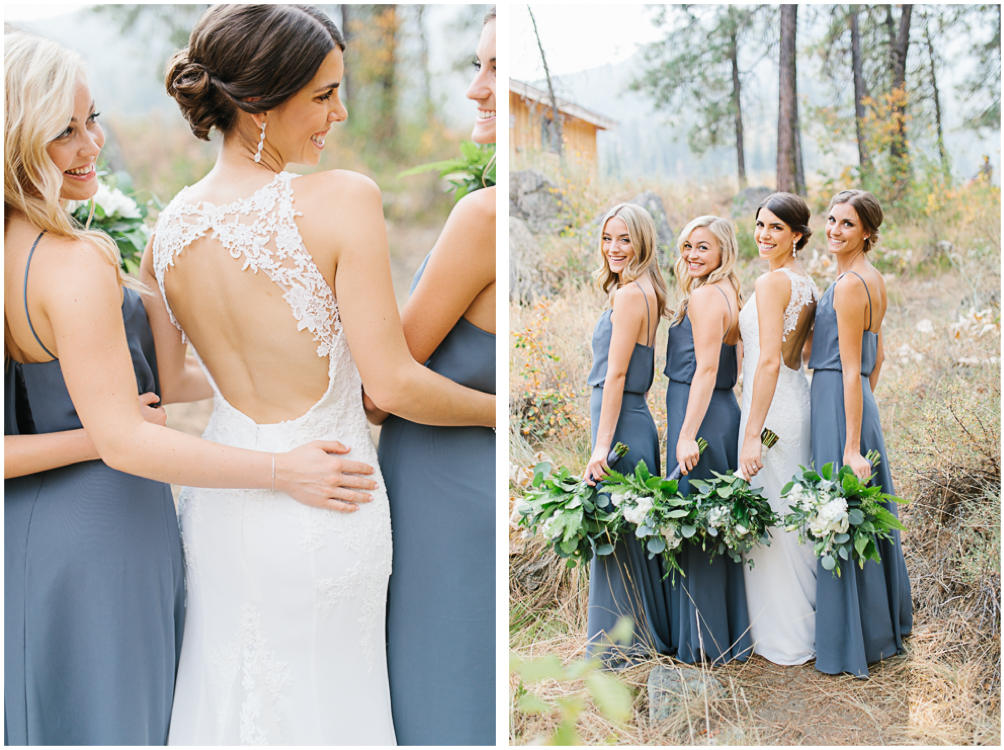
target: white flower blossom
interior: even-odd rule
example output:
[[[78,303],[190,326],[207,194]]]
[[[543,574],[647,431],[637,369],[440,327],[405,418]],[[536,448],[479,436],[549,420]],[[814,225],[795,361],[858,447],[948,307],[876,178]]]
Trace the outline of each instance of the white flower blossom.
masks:
[[[747,535],[749,531],[746,527],[741,524],[737,523],[734,528],[735,533],[738,538],[741,538]]]
[[[675,525],[671,525],[663,530],[663,537],[667,544],[668,549],[672,550],[678,548],[681,544],[684,538],[679,534],[678,529]]]
[[[847,511],[847,504],[844,498],[838,497],[818,507],[815,517],[810,520],[809,527],[811,532],[818,537],[823,537],[831,532],[840,533],[846,533],[849,527],[849,519]]]
[[[715,528],[719,528],[725,526],[729,517],[729,509],[724,506],[716,506],[709,511],[708,518],[709,525]]]
[[[94,196],[95,203],[101,207],[108,218],[116,217],[131,219],[141,218],[137,204],[117,188],[109,188],[99,180],[97,192]]]
[[[623,512],[624,517],[628,522],[639,526],[643,524],[647,515],[654,505],[651,497],[640,496],[635,498],[636,502],[635,506],[629,506],[625,505]]]

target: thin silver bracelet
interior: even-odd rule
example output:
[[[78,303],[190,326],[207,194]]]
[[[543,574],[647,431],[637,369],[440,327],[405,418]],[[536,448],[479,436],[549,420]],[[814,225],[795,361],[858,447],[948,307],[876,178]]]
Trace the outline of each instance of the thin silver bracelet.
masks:
[[[272,460],[272,468],[271,483],[271,487],[270,491],[274,491],[275,467],[275,457],[274,453],[271,454]]]

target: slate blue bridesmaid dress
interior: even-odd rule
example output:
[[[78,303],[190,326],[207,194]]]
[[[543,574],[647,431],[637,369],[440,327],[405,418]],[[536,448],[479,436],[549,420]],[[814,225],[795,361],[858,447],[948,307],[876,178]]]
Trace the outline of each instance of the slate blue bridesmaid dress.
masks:
[[[390,502],[393,536],[393,566],[389,584],[387,615],[387,647],[392,709],[398,745],[495,745],[495,544],[496,530],[495,483],[495,434],[491,428],[426,426],[392,416],[385,421],[379,437],[379,460]],[[428,368],[460,384],[487,393],[495,394],[495,336],[461,318],[425,364]],[[426,269],[427,257],[413,278],[412,292]]]
[[[589,653],[600,657],[610,666],[619,666],[622,656],[604,649],[604,634],[609,633],[621,616],[631,616],[635,627],[633,643],[626,649],[627,658],[653,651],[669,654],[669,644],[658,635],[668,631],[669,610],[661,581],[661,564],[658,556],[650,560],[641,542],[630,534],[618,540],[611,555],[593,557],[590,568],[587,632]],[[629,446],[629,452],[609,467],[622,474],[632,473],[641,459],[653,475],[661,474],[659,435],[645,399],[654,377],[654,348],[636,342],[627,371],[621,407],[611,448],[619,442]],[[590,407],[592,444],[594,448],[599,424],[612,330],[612,310],[608,309],[602,314],[595,327],[592,341],[593,365],[586,383],[592,387]]]
[[[724,556],[718,556],[711,560],[709,553],[694,545],[683,543],[678,554],[678,561],[685,576],[676,575],[675,585],[670,577],[664,580],[665,597],[670,603],[670,639],[678,660],[691,664],[701,659],[701,651],[715,666],[734,659],[745,661],[753,651],[742,563],[737,563]],[[715,388],[698,433],[708,444],[696,466],[680,480],[680,491],[685,494],[690,491],[689,479],[713,478],[712,471],[723,473],[738,468],[738,441],[741,412],[733,391],[737,380],[736,346],[722,344]],[[681,322],[669,328],[665,374],[670,379],[666,396],[667,416],[667,467],[676,467],[676,447],[686,414],[691,384],[697,365],[690,319],[686,315]]]
[[[893,531],[893,542],[879,541],[881,563],[867,562],[863,570],[857,565],[842,564],[842,576],[838,577],[817,563],[816,626],[816,668],[825,673],[835,674],[847,672],[859,677],[868,677],[868,663],[893,656],[902,650],[902,638],[910,633],[912,626],[912,606],[910,584],[901,546],[899,531]],[[817,307],[811,356],[808,366],[812,369],[811,402],[812,456],[816,468],[833,461],[838,469],[842,464],[846,430],[843,381],[839,351],[837,318],[833,305],[834,289],[846,273],[836,280],[824,294]],[[876,364],[878,335],[866,329],[863,334],[861,358],[862,416],[860,449],[863,455],[873,449],[882,455],[874,482],[881,485],[885,493],[894,494],[891,472],[876,404],[868,379]],[[884,505],[891,512],[898,515],[895,502]],[[871,300],[869,292],[869,329],[871,325]]]
[[[181,543],[170,485],[118,472],[100,461],[89,461],[5,481],[4,511],[5,565],[5,744],[160,745],[166,744],[184,617],[184,575]],[[64,383],[58,359],[23,365],[9,360],[5,367],[5,435],[38,434],[78,429],[82,426]],[[159,391],[154,341],[139,294],[125,288],[122,312],[139,393]]]

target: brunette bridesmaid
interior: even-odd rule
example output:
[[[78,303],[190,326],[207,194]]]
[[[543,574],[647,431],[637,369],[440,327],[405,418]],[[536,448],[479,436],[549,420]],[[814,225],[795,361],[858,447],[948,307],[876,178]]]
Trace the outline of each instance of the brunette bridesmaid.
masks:
[[[881,274],[870,264],[867,253],[877,245],[884,212],[873,194],[858,189],[838,192],[829,205],[826,228],[829,249],[836,257],[839,276],[823,295],[817,309],[809,367],[814,370],[811,388],[812,461],[817,468],[832,461],[838,468],[847,463],[861,479],[875,473],[874,483],[881,485],[884,493],[895,494],[874,392],[883,362],[882,324],[887,308],[886,286]],[[910,585],[898,531],[893,531],[893,541],[879,541],[881,563],[867,562],[862,570],[858,565],[843,565],[844,574],[838,577],[817,563],[816,624],[816,669],[829,674],[848,672],[859,677],[868,677],[868,664],[903,651],[903,639],[912,629],[912,607]],[[880,453],[881,461],[875,468],[863,457],[872,449]],[[886,503],[885,508],[897,515],[896,503]]]

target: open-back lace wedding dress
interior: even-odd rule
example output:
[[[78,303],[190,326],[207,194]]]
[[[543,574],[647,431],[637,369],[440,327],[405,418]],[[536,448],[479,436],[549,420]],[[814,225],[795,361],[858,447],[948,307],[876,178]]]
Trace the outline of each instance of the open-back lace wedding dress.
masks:
[[[187,577],[187,614],[169,738],[170,744],[271,744],[394,745],[385,651],[385,605],[392,550],[389,510],[383,480],[377,470],[373,500],[351,514],[308,507],[281,493],[264,490],[184,489],[178,502]],[[251,196],[223,206],[186,202],[186,188],[160,214],[153,248],[156,277],[173,322],[178,325],[167,299],[164,280],[171,267],[185,262],[186,253],[228,251],[247,273],[264,273],[281,289],[300,330],[309,329],[317,343],[317,356],[328,358],[328,387],[322,398],[298,419],[260,425],[228,403],[211,377],[215,394],[214,412],[202,437],[220,443],[268,452],[283,452],[316,439],[338,440],[353,449],[346,457],[378,466],[361,400],[361,380],[342,332],[335,296],[305,248],[296,225],[291,174],[281,173]],[[188,248],[201,237],[217,240]]]
[[[746,555],[755,562],[752,570],[744,566],[747,599],[754,652],[777,664],[802,664],[815,656],[815,615],[816,561],[811,544],[799,545],[797,532],[787,532],[779,526],[771,529],[772,540],[769,547],[759,546]],[[773,510],[783,517],[789,508],[781,496],[781,489],[799,470],[799,465],[808,467],[811,461],[810,388],[803,370],[789,368],[782,357],[776,387],[764,425],[778,435],[778,442],[767,451],[761,471],[751,480],[751,487],[761,487]],[[743,387],[739,447],[741,454],[744,434],[751,407],[755,374],[760,355],[759,325],[755,292],[738,315],[743,345]],[[785,268],[775,272],[784,272],[791,284],[791,298],[784,312],[782,348],[803,315],[812,315],[818,294],[810,278]]]

